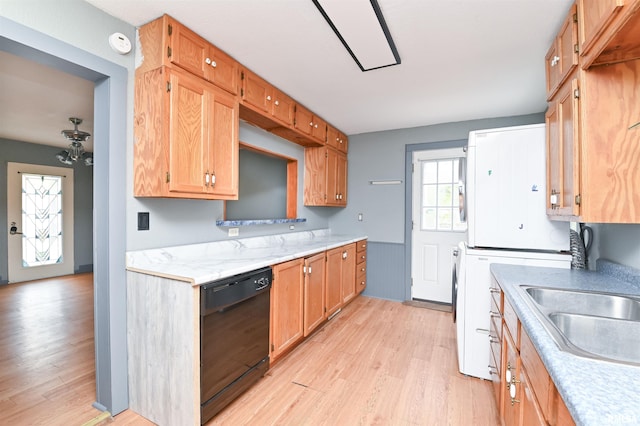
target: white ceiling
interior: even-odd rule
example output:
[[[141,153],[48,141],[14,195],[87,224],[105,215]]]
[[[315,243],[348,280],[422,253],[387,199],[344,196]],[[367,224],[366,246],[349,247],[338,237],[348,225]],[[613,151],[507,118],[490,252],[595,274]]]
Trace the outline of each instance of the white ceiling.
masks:
[[[509,116],[541,112],[546,109],[545,92],[544,57],[573,0],[378,0],[381,9],[402,61],[401,65],[365,72],[361,71],[310,0],[86,0],[96,7],[135,26],[151,21],[164,13],[168,13],[346,133],[351,134],[493,117]],[[4,56],[0,56],[0,104],[3,112],[0,118],[0,137],[40,142],[44,140],[66,144],[59,131],[70,127],[68,116],[77,115],[86,120],[79,129],[92,132],[92,85],[72,77],[39,72],[27,73],[24,65],[11,66]],[[88,91],[90,99],[81,96],[82,91]]]

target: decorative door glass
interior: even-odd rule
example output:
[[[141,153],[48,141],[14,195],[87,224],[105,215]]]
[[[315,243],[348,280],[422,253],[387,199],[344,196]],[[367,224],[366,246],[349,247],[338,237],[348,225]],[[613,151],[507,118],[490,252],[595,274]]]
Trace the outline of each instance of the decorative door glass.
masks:
[[[23,228],[22,261],[23,267],[31,267],[61,263],[63,259],[62,199],[63,195],[62,186],[62,176],[29,174],[22,173],[22,224]]]

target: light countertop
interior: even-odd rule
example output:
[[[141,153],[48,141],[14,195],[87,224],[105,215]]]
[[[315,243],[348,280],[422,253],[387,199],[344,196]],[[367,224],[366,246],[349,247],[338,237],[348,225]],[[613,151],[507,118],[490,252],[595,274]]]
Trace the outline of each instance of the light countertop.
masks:
[[[507,298],[517,313],[523,328],[531,339],[565,403],[577,425],[594,426],[640,425],[640,366],[627,365],[581,357],[560,350],[541,322],[526,302],[521,292],[516,290],[517,286],[528,285],[640,295],[640,277],[637,270],[605,261],[599,261],[597,268],[599,272],[496,264],[491,264],[491,271],[503,289]]]
[[[361,235],[336,235],[327,230],[317,230],[274,235],[218,241],[207,243],[126,252],[126,269],[131,271],[183,281],[194,285],[198,285],[268,266],[311,255],[367,238]]]

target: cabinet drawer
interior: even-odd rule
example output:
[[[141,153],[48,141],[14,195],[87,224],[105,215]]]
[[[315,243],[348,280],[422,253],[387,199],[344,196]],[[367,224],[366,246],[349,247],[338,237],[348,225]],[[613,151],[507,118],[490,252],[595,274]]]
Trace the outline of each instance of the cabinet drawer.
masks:
[[[367,246],[367,240],[362,240],[357,242],[356,243],[356,247],[357,253],[366,252]]]
[[[503,316],[505,325],[512,338],[515,345],[516,350],[520,350],[520,330],[518,317],[513,308],[506,297],[503,300],[504,309],[503,312]]]
[[[356,267],[356,291],[359,293],[363,291],[366,287],[366,262],[361,262],[363,263],[359,263]]]

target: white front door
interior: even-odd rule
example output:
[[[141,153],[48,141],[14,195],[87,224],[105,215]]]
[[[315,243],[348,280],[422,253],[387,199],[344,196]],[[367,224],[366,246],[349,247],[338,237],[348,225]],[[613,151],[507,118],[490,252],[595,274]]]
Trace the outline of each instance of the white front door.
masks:
[[[7,192],[8,266],[8,279],[10,283],[33,280],[50,277],[73,274],[74,270],[73,231],[73,169],[67,168],[16,163],[8,163]]]
[[[452,253],[460,241],[466,241],[466,223],[460,220],[459,181],[460,181],[459,170],[460,158],[464,158],[465,154],[462,148],[419,151],[413,153],[412,236],[412,256],[411,263],[412,289],[411,293],[412,299],[425,300],[446,303],[452,303],[452,293],[451,284],[453,261]]]

